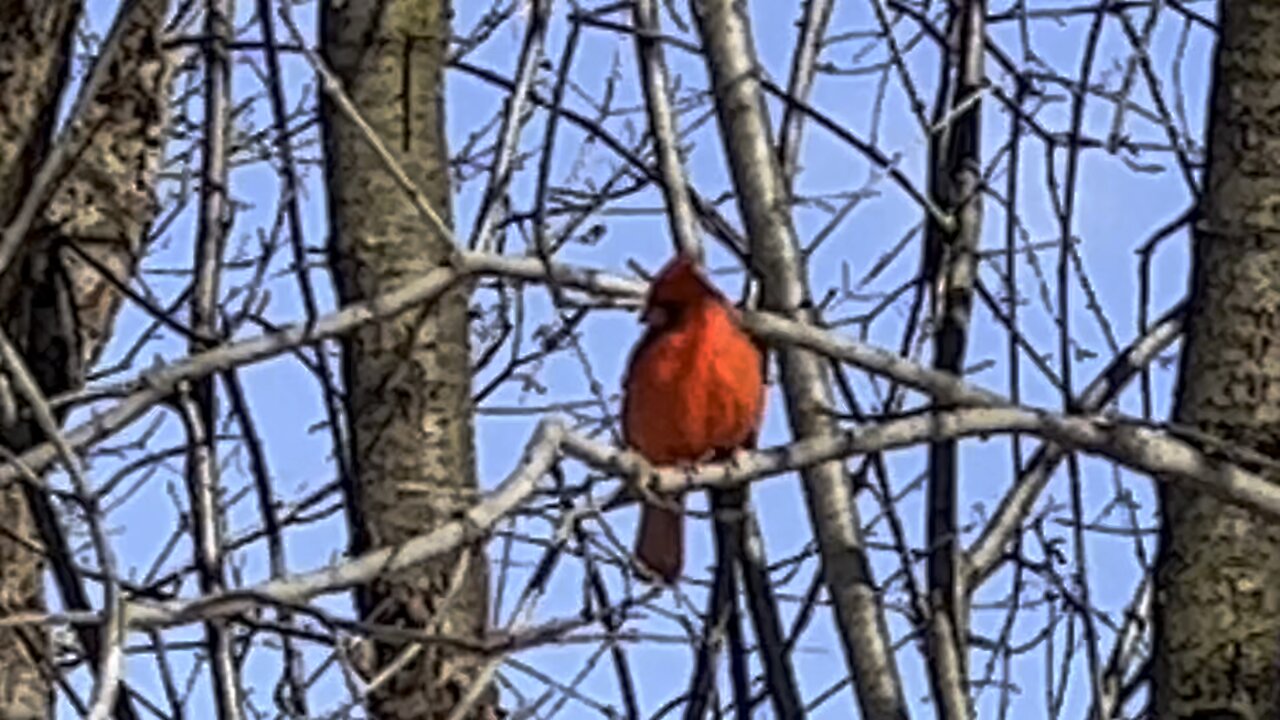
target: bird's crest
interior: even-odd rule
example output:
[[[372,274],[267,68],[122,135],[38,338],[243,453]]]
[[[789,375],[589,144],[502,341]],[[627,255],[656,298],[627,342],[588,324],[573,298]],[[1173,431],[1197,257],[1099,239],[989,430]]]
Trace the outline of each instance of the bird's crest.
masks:
[[[722,299],[723,295],[703,274],[695,260],[681,252],[665,265],[655,277],[651,285],[648,302],[649,306],[668,305],[684,305],[710,298]]]

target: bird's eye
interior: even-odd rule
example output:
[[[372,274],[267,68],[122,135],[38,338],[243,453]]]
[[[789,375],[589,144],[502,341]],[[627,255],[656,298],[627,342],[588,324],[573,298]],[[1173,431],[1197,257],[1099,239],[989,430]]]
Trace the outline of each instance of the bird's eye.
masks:
[[[663,327],[669,322],[669,314],[662,306],[656,305],[651,305],[645,309],[640,322],[652,327]]]

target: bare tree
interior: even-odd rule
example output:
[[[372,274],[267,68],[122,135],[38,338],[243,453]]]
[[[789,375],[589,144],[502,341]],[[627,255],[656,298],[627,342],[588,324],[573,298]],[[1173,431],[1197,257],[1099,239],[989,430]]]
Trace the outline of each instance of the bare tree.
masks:
[[[751,244],[752,265],[763,281],[763,307],[785,315],[806,318],[801,308],[811,299],[801,266],[800,247],[786,205],[786,184],[775,150],[761,91],[754,77],[754,43],[742,5],[712,1],[693,4],[704,47],[721,133],[738,194],[740,210]],[[804,476],[806,499],[822,559],[823,573],[841,631],[846,659],[850,666],[863,716],[870,718],[894,718],[906,716],[905,703],[885,621],[864,551],[860,519],[850,495],[850,484],[843,462],[829,462],[806,469]],[[790,425],[799,438],[832,437],[835,423],[823,411],[834,404],[828,370],[819,356],[800,348],[783,348],[779,354],[779,372]]]
[[[1280,9],[1223,1],[1209,124],[1204,193],[1197,212],[1189,306],[1174,417],[1177,429],[1214,452],[1247,464],[1247,458],[1274,456],[1277,437],[1269,388],[1279,370],[1274,359],[1277,254],[1280,250],[1280,218],[1273,205],[1280,186],[1280,124],[1274,120],[1280,105],[1275,89],[1280,79]],[[1280,630],[1280,530],[1273,521],[1176,484],[1161,488],[1162,530],[1155,585],[1154,715],[1163,718],[1224,717],[1270,717],[1280,713],[1280,688],[1276,684]]]
[[[0,46],[6,71],[0,77],[0,217],[5,225],[0,238],[0,350],[4,357],[0,395],[4,410],[0,435],[10,457],[42,442],[56,441],[66,408],[51,408],[47,398],[79,388],[111,333],[116,313],[148,240],[147,230],[157,208],[154,187],[168,97],[168,68],[159,37],[168,4],[165,0],[139,0],[123,6],[90,73],[84,78],[62,132],[54,134],[58,109],[72,89],[69,82],[74,33],[83,6],[77,2],[0,4]],[[6,614],[40,611],[44,606],[42,575],[47,562],[65,609],[86,612],[92,607],[82,570],[74,562],[66,530],[38,477],[29,474],[6,482],[0,496],[8,533],[0,540],[0,594]],[[42,717],[49,713],[52,683],[48,637],[36,628],[16,626],[0,630],[0,715],[13,718]],[[99,708],[111,708],[120,671],[118,641],[86,626],[77,633],[80,650],[95,668],[116,676],[103,681],[95,698]],[[116,717],[136,717],[127,693],[115,706]],[[100,534],[94,541],[104,568],[112,567]],[[81,510],[95,517],[96,501],[86,497]],[[62,456],[69,472],[78,473],[74,455]],[[117,592],[107,585],[106,605],[118,602]],[[107,616],[117,616],[118,609],[106,607]]]
[[[384,3],[323,3],[320,47],[338,82],[331,95],[349,90],[349,101],[328,97],[320,109],[325,129],[326,175],[330,198],[330,260],[343,303],[363,302],[396,289],[433,268],[448,265],[456,249],[449,234],[451,197],[443,95],[451,12],[445,0],[400,0]],[[354,553],[392,547],[456,517],[475,501],[478,487],[475,470],[466,286],[460,283],[423,309],[413,309],[362,328],[343,342],[344,381],[351,448],[347,495]],[[488,619],[488,569],[483,546],[463,547],[417,567],[382,576],[359,592],[359,616],[370,625],[481,638]],[[492,702],[483,658],[464,649],[391,641],[374,635],[373,672],[386,678],[370,695],[375,716],[388,718],[486,717]],[[394,151],[404,177],[421,189],[421,202],[405,196],[378,151],[383,144]],[[476,706],[474,713],[461,714],[461,706]]]
[[[124,0],[109,16],[102,3],[0,3],[0,489],[0,676],[5,718],[82,714],[98,717],[708,717],[1266,717],[1276,712],[1272,529],[1280,516],[1268,424],[1271,266],[1276,12],[1259,4],[1190,2],[1066,3],[775,2],[547,0],[324,2]],[[730,461],[655,469],[618,442],[619,383],[650,273],[678,249],[701,259],[710,279],[741,302],[743,324],[771,350],[770,414],[758,448]],[[673,586],[650,586],[629,557],[636,503],[649,492],[688,495],[688,562]]]

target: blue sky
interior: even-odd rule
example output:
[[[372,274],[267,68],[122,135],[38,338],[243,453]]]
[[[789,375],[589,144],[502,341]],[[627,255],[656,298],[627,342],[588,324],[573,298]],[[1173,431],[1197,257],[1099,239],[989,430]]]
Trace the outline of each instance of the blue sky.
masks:
[[[1137,162],[1162,164],[1163,172],[1140,173],[1102,148],[1083,152],[1073,233],[1099,306],[1122,346],[1136,337],[1137,244],[1186,209],[1190,196],[1169,153],[1145,153]],[[810,283],[817,297],[849,276],[856,282],[922,218],[917,205],[854,150],[813,124],[807,126],[797,193],[803,196],[870,190],[810,262]],[[286,356],[245,369],[241,375],[266,446],[276,490],[287,503],[332,481],[334,471],[318,386],[298,361]],[[881,107],[876,104],[881,72],[848,76],[820,75],[810,102],[865,139],[873,139],[919,187],[924,187],[925,140],[893,75]],[[110,519],[121,564],[141,578],[157,558],[178,518],[172,496],[182,496],[181,459],[164,463],[115,509]],[[600,243],[567,246],[562,259],[626,273],[628,260],[654,270],[672,251],[660,194],[649,189],[613,207],[654,212],[596,216],[607,229]],[[584,92],[599,97],[611,73],[618,73],[615,108],[640,108],[633,47],[626,36],[585,28],[571,77]],[[787,475],[759,483],[752,492],[772,561],[800,553],[812,539],[797,478]],[[278,189],[272,167],[260,163],[235,169],[231,194],[240,203],[228,256],[255,254],[277,211]],[[963,444],[962,519],[976,528],[1010,485],[1008,441],[994,439]],[[1097,533],[1089,535],[1090,577],[1094,603],[1118,619],[1138,580],[1131,539]],[[686,644],[648,642],[627,645],[647,714],[685,689],[693,662]],[[581,346],[592,373],[613,397],[638,330],[633,315],[605,310],[582,325]],[[574,352],[553,356],[536,369],[540,393],[509,382],[485,407],[544,404],[592,397],[582,361]],[[565,682],[587,667],[580,692],[607,704],[619,701],[610,663],[592,659],[599,642],[524,652],[518,658]],[[480,482],[490,488],[509,472],[537,417],[479,415],[476,425]],[[1026,139],[1021,152],[1019,215],[1030,243],[1057,240],[1042,143]],[[801,2],[755,1],[750,7],[764,72],[785,85]],[[844,662],[825,606],[802,637],[793,660],[806,699],[843,678]],[[448,128],[455,149],[502,108],[502,93],[458,71],[448,77]],[[1031,22],[1032,49],[1047,67],[1072,78],[1077,74],[1091,15]],[[159,270],[189,265],[195,214],[192,206],[170,226],[146,261],[143,282],[160,297],[172,299],[187,281]],[[619,161],[607,149],[562,122],[553,171],[556,183],[607,178]],[[1098,519],[1119,482],[1137,494],[1141,525],[1155,525],[1151,483],[1088,458],[1083,463],[1087,519]],[[346,548],[339,513],[288,532],[289,570],[304,571],[332,561]],[[1190,31],[1179,65],[1188,128],[1201,137],[1212,37],[1199,28]],[[689,175],[703,196],[715,198],[730,188],[721,144],[713,120],[690,135]],[[970,379],[987,387],[1007,391],[1006,337],[987,311],[977,310],[969,364],[990,363]],[[1056,328],[1042,301],[1034,267],[1021,259],[1022,332],[1057,365]],[[1154,261],[1153,319],[1185,293],[1187,262],[1185,233],[1166,242]],[[1104,335],[1078,286],[1072,290],[1071,322],[1081,345],[1096,354],[1074,365],[1077,391],[1111,358]],[[1016,658],[1013,717],[1043,717],[1045,656],[1042,650]],[[581,569],[562,562],[531,622],[572,615],[581,604]],[[284,246],[274,256],[265,315],[282,324],[302,317]],[[1115,89],[1129,53],[1125,37],[1114,18],[1105,24],[1092,82]],[[503,74],[512,74],[523,30],[520,20],[507,24],[468,59]],[[1183,24],[1168,13],[1158,23],[1150,53],[1166,93],[1174,80]],[[304,211],[308,244],[322,248],[327,233],[319,165],[308,163]],[[261,647],[250,653],[244,673],[255,701],[265,707],[278,674],[278,653]],[[909,698],[921,716],[932,713],[920,654],[910,644],[898,654]],[[929,103],[937,83],[937,54],[927,39],[912,46],[906,60],[917,89]],[[883,42],[860,38],[831,46],[822,59],[843,67],[883,61]],[[179,444],[181,427],[173,415],[159,410],[112,444],[136,439],[158,422],[147,448]],[[884,293],[911,278],[919,267],[916,242],[859,293]],[[125,307],[104,366],[122,357],[149,325],[141,310]],[[989,96],[984,107],[983,159],[989,161],[1008,138],[1008,114]],[[690,520],[687,571],[705,579],[712,554],[709,524]],[[866,330],[870,342],[897,348],[908,304],[901,300]],[[285,57],[289,104],[315,100],[314,80],[301,58]],[[467,238],[483,188],[482,178],[459,186],[454,208],[459,237]],[[831,33],[875,27],[871,3],[838,2]],[[925,470],[922,451],[890,454],[891,486],[901,492]],[[668,47],[667,60],[685,90],[706,85],[701,59]],[[222,445],[229,495],[250,486],[243,449],[230,439]],[[1049,84],[1051,99],[1036,117],[1053,132],[1068,130],[1071,96]],[[515,543],[516,567],[498,617],[508,620],[512,602],[540,551]],[[341,679],[331,667],[310,698],[313,714],[335,709],[345,696]],[[1081,717],[1087,707],[1083,652],[1076,651],[1064,717]],[[1060,397],[1024,358],[1024,401],[1057,408]],[[265,548],[258,542],[232,558],[244,583],[266,578]],[[229,514],[227,533],[234,537],[258,525],[256,501],[246,492]],[[1086,134],[1106,137],[1115,105],[1091,95],[1085,114]],[[899,506],[913,543],[923,545],[923,497],[917,488]],[[997,202],[986,202],[983,249],[1003,248],[1005,213]],[[793,213],[803,244],[830,220],[830,212],[810,203]],[[633,145],[645,127],[642,113],[627,112],[605,121],[610,133]],[[554,317],[550,297],[539,287],[523,291],[531,328]],[[141,654],[129,662],[129,680],[161,699],[152,660]],[[762,444],[787,442],[786,422],[774,390]],[[557,3],[546,54],[557,65],[566,35],[565,4]],[[853,697],[844,689],[814,712],[813,717],[856,717]],[[163,334],[146,344],[138,358],[182,356],[182,341]],[[524,167],[512,186],[517,210],[530,207],[537,167]],[[1160,127],[1130,112],[1125,128],[1136,141],[1164,142]],[[468,32],[489,3],[457,1],[455,33]],[[1170,406],[1172,366],[1157,373],[1155,417],[1163,420]],[[253,71],[240,63],[233,82],[239,102],[262,93]],[[647,633],[679,635],[680,625],[653,613],[630,626]],[[991,33],[1006,51],[1021,59],[1016,22],[995,25]],[[1014,629],[1015,643],[1033,636],[1047,616],[1030,610]],[[89,0],[91,24],[103,33],[117,3]],[[1004,613],[980,609],[974,615],[974,632],[997,633]],[[545,686],[511,666],[503,674],[528,698]],[[612,529],[629,544],[634,513],[626,510],[608,517]],[[836,318],[864,313],[875,302],[852,297],[830,312]],[[534,152],[544,136],[541,113],[524,130],[522,147]],[[236,126],[257,129],[269,123],[268,106],[261,101]],[[94,478],[106,478],[126,460],[106,454],[93,459]],[[1006,572],[978,594],[979,602],[1001,599],[1009,586]],[[1036,255],[1052,298],[1056,255],[1044,250]],[[300,158],[319,160],[315,128],[301,135]],[[814,566],[811,558],[783,593],[802,595]],[[892,553],[873,553],[878,580],[898,568]],[[980,717],[995,717],[997,692],[987,689],[978,697]],[[230,271],[223,285],[228,297],[250,278],[249,271]],[[1067,502],[1068,484],[1059,476],[1042,502]],[[559,717],[592,717],[596,712],[571,699]],[[306,33],[314,30],[313,7],[301,6],[294,13]],[[179,567],[190,550],[183,539],[162,567]],[[324,272],[314,271],[325,309],[334,304]],[[546,537],[547,523],[522,519],[518,530]],[[742,278],[737,274],[716,276],[727,292],[737,296]],[[908,46],[916,26],[904,18],[895,37]],[[1145,107],[1152,104],[1139,74],[1132,97]],[[210,707],[203,677],[190,708]],[[700,612],[704,592],[688,583],[683,589]],[[1123,411],[1141,413],[1136,391],[1123,397]],[[879,511],[871,497],[860,498],[864,522]],[[332,596],[322,606],[349,613],[345,596]],[[711,266],[730,267],[729,257],[712,245]],[[892,613],[895,639],[909,630],[900,613]],[[865,401],[877,388],[860,376],[856,386]],[[307,654],[313,670],[328,653],[317,647]],[[1066,630],[1060,623],[1054,664],[1061,660]],[[1070,541],[1070,528],[1049,523],[1049,532]],[[688,614],[668,593],[659,606]],[[972,671],[981,674],[988,656],[975,653]],[[737,225],[736,208],[727,201],[719,209]],[[189,653],[171,659],[179,669],[192,667]],[[888,537],[880,523],[868,540],[881,543]],[[784,602],[784,627],[795,613],[795,602]],[[992,77],[1006,90],[1010,85],[990,62]],[[991,181],[1003,193],[1005,165]],[[985,267],[982,280],[997,288],[998,278]],[[251,3],[239,3],[239,19],[247,22]],[[1060,178],[1066,157],[1059,151],[1053,160]],[[570,106],[591,109],[571,91]],[[581,478],[585,469],[569,464],[570,478]],[[1192,5],[1212,17],[1211,3]],[[1138,26],[1147,10],[1130,11]],[[1033,10],[1060,6],[1029,1]],[[776,130],[780,106],[770,102]],[[194,640],[198,629],[173,634]],[[1114,513],[1107,524],[1124,525]]]

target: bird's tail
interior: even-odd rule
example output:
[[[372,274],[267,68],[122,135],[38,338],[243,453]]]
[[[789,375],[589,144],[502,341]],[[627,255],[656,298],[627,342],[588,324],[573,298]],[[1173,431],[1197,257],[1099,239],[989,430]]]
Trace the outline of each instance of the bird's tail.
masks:
[[[663,498],[664,506],[646,503],[642,505],[639,529],[637,537],[635,553],[637,560],[668,583],[673,583],[680,575],[683,563],[684,535],[683,499]],[[679,503],[679,509],[670,505]]]

